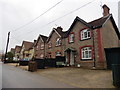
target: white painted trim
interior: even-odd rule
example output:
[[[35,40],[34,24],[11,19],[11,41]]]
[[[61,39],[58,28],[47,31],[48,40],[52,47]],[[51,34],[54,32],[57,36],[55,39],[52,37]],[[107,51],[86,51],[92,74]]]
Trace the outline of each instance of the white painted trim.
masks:
[[[106,21],[103,23],[102,28],[110,18],[112,15],[110,14]]]
[[[53,31],[55,31],[58,35],[58,36],[62,37],[61,36],[53,27],[53,29],[48,38],[47,41],[48,43],[48,39],[49,41],[51,34],[52,36]]]
[[[41,33],[40,36],[38,37],[40,37],[42,42],[44,42],[41,36]]]

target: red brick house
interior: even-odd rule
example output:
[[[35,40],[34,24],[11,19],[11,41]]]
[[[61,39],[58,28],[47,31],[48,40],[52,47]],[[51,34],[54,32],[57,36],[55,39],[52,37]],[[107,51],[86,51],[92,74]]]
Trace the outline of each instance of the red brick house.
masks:
[[[63,29],[60,27],[56,27],[58,28],[53,28],[53,29],[49,36],[47,40],[47,51],[46,52],[47,58],[56,58],[56,56],[64,56],[65,44],[65,40],[66,32],[62,31]]]
[[[67,33],[66,44],[66,48],[64,49],[65,51],[66,61],[68,65],[75,65],[83,67],[87,67],[92,68],[92,67],[101,68],[106,68],[106,63],[105,48],[117,47],[119,46],[120,34],[118,29],[113,18],[112,14],[109,14],[109,10],[111,10],[105,5],[103,5],[103,17],[100,18],[90,22],[87,22],[83,20],[78,17],[77,16],[69,29]]]
[[[48,37],[43,35],[39,35],[39,36],[34,46],[34,58],[44,59],[46,56],[46,52],[45,54],[46,48],[46,41]]]

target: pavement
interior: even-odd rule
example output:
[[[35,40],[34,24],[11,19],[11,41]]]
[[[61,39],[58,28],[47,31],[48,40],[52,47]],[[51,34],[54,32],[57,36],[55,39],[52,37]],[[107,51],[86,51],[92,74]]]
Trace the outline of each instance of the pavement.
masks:
[[[70,67],[65,67],[61,68],[52,68],[42,69],[38,69],[37,72],[32,72],[35,74],[40,75],[38,76],[43,76],[49,78],[53,80],[56,80],[60,82],[65,83],[74,87],[81,88],[115,88],[112,83],[112,71],[110,70],[93,70],[80,68]],[[21,66],[23,67],[19,67],[24,70],[28,70],[28,67],[24,66]]]
[[[0,60],[0,89],[2,89],[2,62]]]
[[[37,88],[76,88],[68,84],[61,82],[57,81],[59,80],[54,80],[40,75],[32,72],[29,72],[18,67],[15,68],[15,67],[11,65],[3,64],[2,67],[2,75],[3,73],[2,78],[2,87],[3,89],[10,88],[20,88],[20,90],[21,90],[22,87],[23,89],[24,90],[24,88],[34,88],[32,89]],[[15,90],[13,89],[12,89],[10,90]]]

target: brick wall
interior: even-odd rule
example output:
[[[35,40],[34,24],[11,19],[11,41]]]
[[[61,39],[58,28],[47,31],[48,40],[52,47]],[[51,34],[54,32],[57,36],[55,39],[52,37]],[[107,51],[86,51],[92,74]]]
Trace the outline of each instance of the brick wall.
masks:
[[[47,45],[46,50],[47,48],[46,52],[46,56],[48,53],[51,53],[51,58],[55,58],[56,57],[56,53],[57,51],[61,52],[61,55],[64,56],[64,52],[65,48],[64,50],[65,45],[64,42],[65,44],[64,39],[61,40],[62,44],[60,46],[56,46],[56,39],[61,37],[56,33],[54,31],[53,34],[51,36],[50,40],[47,42],[51,41],[52,45],[52,47],[50,48],[48,48],[48,42]]]

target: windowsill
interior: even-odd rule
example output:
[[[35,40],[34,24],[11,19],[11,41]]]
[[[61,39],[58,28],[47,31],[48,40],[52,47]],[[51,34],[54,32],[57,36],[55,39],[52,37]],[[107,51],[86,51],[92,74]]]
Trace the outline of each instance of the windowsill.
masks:
[[[48,49],[51,49],[53,47],[48,47]]]
[[[75,42],[69,42],[69,44],[73,43]]]
[[[60,47],[62,45],[57,45],[54,47]]]
[[[81,59],[81,61],[90,61],[94,59],[92,59]]]
[[[81,60],[81,63],[84,62],[82,63],[86,62],[93,63],[94,62],[93,59],[88,59],[90,60]]]
[[[40,49],[43,50],[45,49]]]
[[[92,38],[89,38],[80,40],[81,41],[83,41],[91,39]]]

